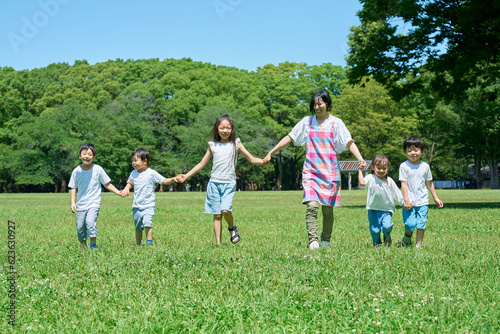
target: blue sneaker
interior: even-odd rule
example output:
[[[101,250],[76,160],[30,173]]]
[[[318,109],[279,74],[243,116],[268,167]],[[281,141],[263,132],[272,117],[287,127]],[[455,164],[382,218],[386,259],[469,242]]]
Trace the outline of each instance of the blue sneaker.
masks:
[[[96,243],[97,242],[91,242],[90,245],[90,250],[96,250],[98,249]]]
[[[321,246],[329,247],[330,246],[330,242],[326,241],[322,241],[321,244]]]

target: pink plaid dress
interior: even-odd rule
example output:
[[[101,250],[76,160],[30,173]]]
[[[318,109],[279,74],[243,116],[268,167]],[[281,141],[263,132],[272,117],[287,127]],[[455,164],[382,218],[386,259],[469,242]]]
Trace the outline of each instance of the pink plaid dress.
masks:
[[[335,121],[329,126],[313,126],[314,115],[309,119],[309,130],[306,143],[306,158],[303,169],[303,181],[302,181],[304,192],[303,203],[310,201],[316,201],[325,206],[340,206],[341,191],[340,176],[334,142],[334,127]]]

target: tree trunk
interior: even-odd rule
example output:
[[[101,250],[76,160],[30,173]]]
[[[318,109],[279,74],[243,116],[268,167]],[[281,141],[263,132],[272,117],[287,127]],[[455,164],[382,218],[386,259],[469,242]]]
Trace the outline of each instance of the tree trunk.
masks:
[[[490,189],[500,189],[499,179],[498,168],[498,164],[496,160],[493,156],[493,159],[489,160],[490,174]]]
[[[61,193],[66,193],[67,189],[67,183],[65,179],[64,178],[61,182]]]
[[[278,186],[278,190],[281,190],[282,186],[282,160],[281,151],[279,151],[279,175]]]

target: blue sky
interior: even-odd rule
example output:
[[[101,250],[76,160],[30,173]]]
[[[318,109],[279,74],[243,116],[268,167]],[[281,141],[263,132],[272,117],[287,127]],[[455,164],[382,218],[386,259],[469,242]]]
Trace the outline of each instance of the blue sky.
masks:
[[[0,67],[10,66],[18,70],[44,67],[51,63],[66,62],[72,65],[75,60],[86,60],[91,64],[117,59],[182,58],[187,57],[196,61],[209,62],[213,64],[231,66],[252,71],[267,64],[278,64],[285,61],[306,63],[312,65],[331,63],[344,66],[349,28],[360,23],[355,13],[362,9],[358,0],[275,0],[150,0],[138,1],[120,0],[20,0],[16,1],[2,1],[0,15]]]

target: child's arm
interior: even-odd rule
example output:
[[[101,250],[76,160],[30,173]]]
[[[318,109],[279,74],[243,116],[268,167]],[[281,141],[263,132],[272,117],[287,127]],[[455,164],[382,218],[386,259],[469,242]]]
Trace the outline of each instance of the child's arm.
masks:
[[[182,183],[190,177],[198,172],[202,169],[203,169],[210,159],[211,159],[212,155],[210,148],[208,148],[206,153],[204,157],[202,159],[200,163],[199,163],[194,167],[186,174],[180,174],[175,177],[175,181],[178,182]]]
[[[351,152],[358,160],[358,161],[360,164],[360,169],[362,166],[363,170],[366,166],[366,163],[364,159],[362,157],[359,151],[359,150],[353,140],[352,140],[348,142],[347,147]]]
[[[171,183],[175,182],[176,177],[172,177],[170,178],[165,178],[163,182],[162,183],[163,185],[167,185]]]
[[[78,191],[74,188],[71,188],[70,195],[71,193],[71,211],[74,213],[76,213],[76,191]]]
[[[130,190],[132,187],[133,186],[129,183],[127,183],[127,184],[121,192],[120,190],[120,195],[123,197],[125,197],[129,195],[130,191]]]
[[[360,166],[362,165],[360,164],[358,172],[358,177],[359,185],[361,186],[365,186],[365,182],[363,173],[364,167]]]
[[[443,203],[437,196],[434,185],[431,179],[430,181],[426,181],[426,185],[430,192],[433,197],[435,203],[437,204],[438,208],[442,208],[444,204]]]
[[[263,162],[265,164],[269,163],[273,154],[276,152],[281,150],[287,146],[293,141],[292,138],[288,135],[283,138],[282,139],[268,154],[264,157]]]
[[[240,151],[247,159],[249,161],[253,164],[263,164],[263,159],[253,157],[246,149],[242,143],[240,141],[238,144],[238,147]]]
[[[403,205],[406,210],[410,210],[413,206],[413,203],[409,200],[408,191],[408,185],[406,181],[401,181],[401,189],[403,196],[403,201],[404,201]]]
[[[122,196],[120,192],[121,191],[118,191],[116,187],[109,182],[103,186],[105,187],[105,188],[110,191],[120,196]]]

